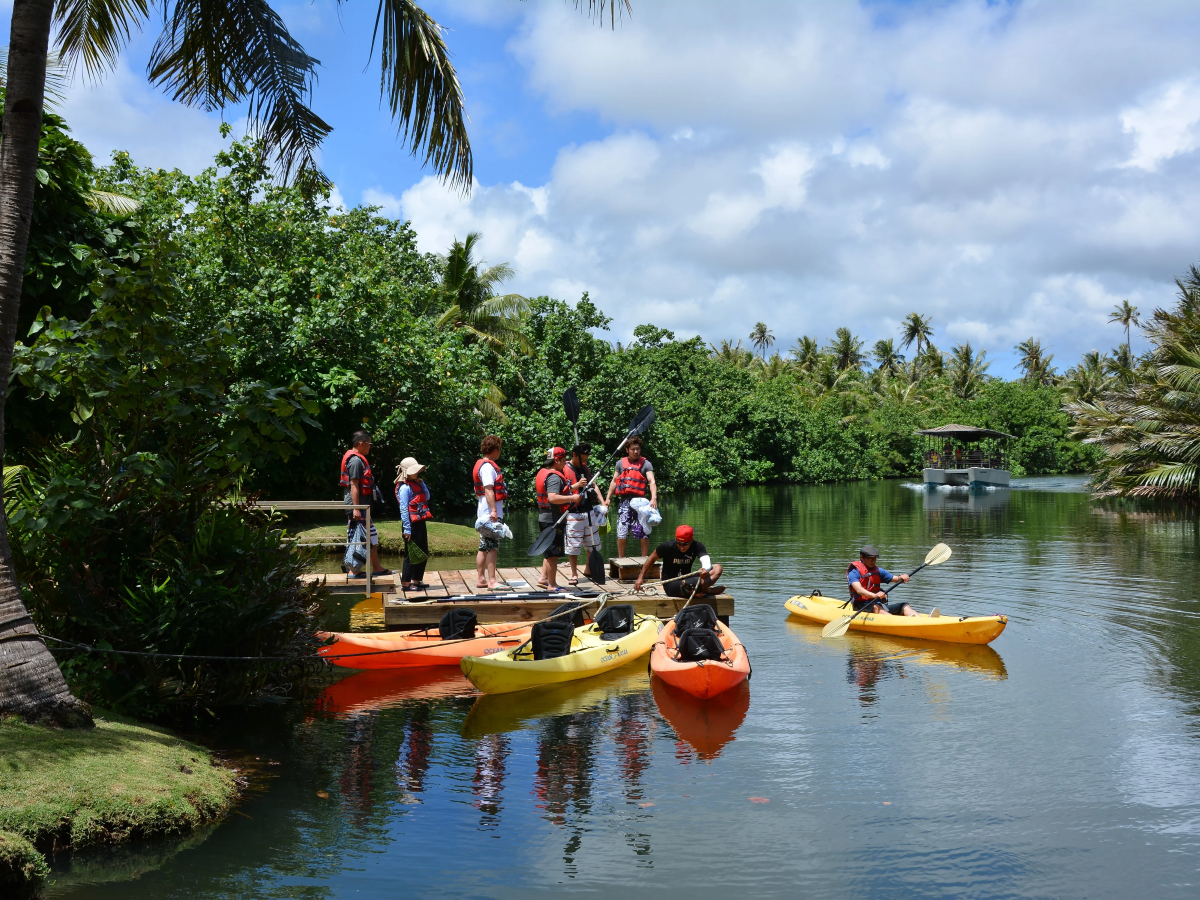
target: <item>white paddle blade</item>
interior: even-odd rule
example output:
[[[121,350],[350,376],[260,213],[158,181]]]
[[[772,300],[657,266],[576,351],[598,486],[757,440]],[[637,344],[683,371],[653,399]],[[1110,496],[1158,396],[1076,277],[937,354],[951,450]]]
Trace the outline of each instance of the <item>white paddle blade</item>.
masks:
[[[929,551],[925,559],[925,565],[935,565],[943,563],[951,557],[952,553],[952,549],[947,545],[943,543],[939,543]]]
[[[844,636],[848,630],[852,617],[848,615],[834,620],[830,622],[822,629],[822,638],[834,638]]]

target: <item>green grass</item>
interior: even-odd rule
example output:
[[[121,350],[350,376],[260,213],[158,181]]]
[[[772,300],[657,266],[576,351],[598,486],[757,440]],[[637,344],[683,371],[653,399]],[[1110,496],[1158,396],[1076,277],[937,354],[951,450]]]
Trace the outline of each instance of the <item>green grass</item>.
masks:
[[[185,834],[224,813],[238,794],[233,772],[215,764],[208,752],[165,731],[107,715],[97,715],[95,729],[62,730],[32,725],[13,719],[0,720],[0,884],[28,882],[46,876],[46,863],[39,852],[142,838]]]
[[[429,535],[429,556],[455,556],[472,555],[478,550],[479,536],[473,528],[441,522],[429,522],[427,526]],[[404,547],[402,522],[398,520],[384,520],[375,523],[380,539],[380,553],[386,555],[398,555],[403,553]],[[309,527],[294,533],[303,541],[327,540],[345,541],[345,526],[340,524]],[[337,548],[329,548],[332,552]]]

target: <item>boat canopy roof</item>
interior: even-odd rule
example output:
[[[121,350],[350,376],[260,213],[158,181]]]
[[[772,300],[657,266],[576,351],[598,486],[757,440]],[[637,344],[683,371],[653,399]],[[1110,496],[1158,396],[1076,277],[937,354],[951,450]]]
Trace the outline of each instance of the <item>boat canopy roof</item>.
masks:
[[[966,442],[976,441],[986,439],[1012,439],[1012,436],[1002,432],[978,427],[955,424],[948,424],[934,428],[915,431],[916,434],[934,437],[940,437],[951,438]]]

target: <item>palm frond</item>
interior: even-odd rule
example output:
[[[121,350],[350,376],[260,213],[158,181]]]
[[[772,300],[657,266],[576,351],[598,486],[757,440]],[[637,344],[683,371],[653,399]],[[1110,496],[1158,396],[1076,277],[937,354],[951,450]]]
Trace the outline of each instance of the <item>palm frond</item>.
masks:
[[[81,60],[88,78],[97,79],[115,66],[118,56],[133,34],[149,16],[149,4],[144,0],[60,0],[55,5],[54,21],[57,30],[59,51],[66,66],[72,70]]]
[[[623,17],[627,13],[632,14],[631,0],[574,0],[575,9],[583,10],[586,6],[588,16],[602,24],[606,8],[609,10],[610,25],[615,31],[615,21],[618,16]]]
[[[136,199],[112,192],[93,189],[87,193],[87,203],[95,210],[117,216],[126,217],[134,214],[141,209],[142,203]]]
[[[46,80],[44,86],[44,106],[51,109],[55,106],[65,102],[67,91],[70,85],[70,73],[60,54],[52,49],[47,53],[46,72]],[[4,86],[6,82],[8,65],[8,47],[0,47],[0,86]]]

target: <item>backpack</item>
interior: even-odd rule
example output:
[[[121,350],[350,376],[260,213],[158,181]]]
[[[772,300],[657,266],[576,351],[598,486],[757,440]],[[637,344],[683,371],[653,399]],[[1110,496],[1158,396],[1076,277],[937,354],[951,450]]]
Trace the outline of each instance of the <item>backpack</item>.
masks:
[[[681,635],[690,628],[698,627],[715,630],[718,622],[717,616],[713,607],[707,604],[691,604],[680,610],[674,617],[676,634]]]
[[[550,615],[550,620],[556,622],[570,622],[573,628],[584,626],[584,615],[583,608],[584,604],[580,603],[565,603],[556,608]]]
[[[570,651],[574,630],[572,622],[559,619],[555,619],[538,623],[534,625],[531,632],[532,652],[535,660],[553,659],[567,655]]]
[[[710,661],[719,661],[724,657],[725,649],[716,631],[709,628],[693,627],[688,629],[678,636],[677,645],[678,661],[687,662]]]
[[[440,638],[444,640],[457,639],[474,639],[477,623],[477,614],[469,608],[456,608],[450,610],[442,616],[439,625]]]
[[[615,605],[606,607],[596,616],[595,623],[597,630],[601,632],[603,640],[613,640],[628,635],[635,629],[635,611],[633,605]]]

